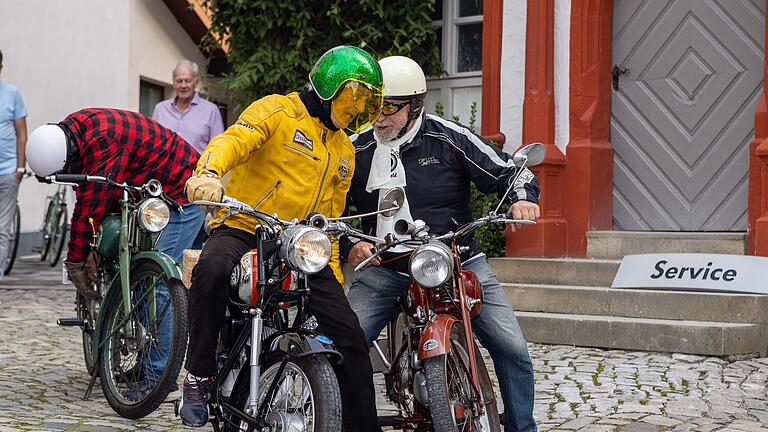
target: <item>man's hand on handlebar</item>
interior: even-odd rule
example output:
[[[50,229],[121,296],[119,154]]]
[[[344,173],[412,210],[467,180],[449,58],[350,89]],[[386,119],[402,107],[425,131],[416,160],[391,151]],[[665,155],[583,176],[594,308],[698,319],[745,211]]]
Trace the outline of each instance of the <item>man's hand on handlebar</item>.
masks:
[[[529,220],[536,221],[540,216],[540,208],[538,204],[527,201],[518,201],[511,205],[508,212],[512,217],[513,219],[520,220]],[[511,231],[514,232],[518,229],[523,227],[525,225],[519,224],[510,224],[509,226]]]
[[[363,241],[358,241],[352,248],[349,254],[348,259],[348,263],[354,266],[356,266],[370,257],[374,254],[372,249],[374,249],[374,245],[370,243]],[[379,266],[381,262],[379,256],[369,262],[369,264],[375,266]]]

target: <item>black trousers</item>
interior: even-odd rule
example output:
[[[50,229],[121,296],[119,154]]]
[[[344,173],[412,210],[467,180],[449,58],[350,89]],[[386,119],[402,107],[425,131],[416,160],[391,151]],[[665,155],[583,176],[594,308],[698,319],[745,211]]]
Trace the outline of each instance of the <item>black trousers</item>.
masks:
[[[345,359],[335,370],[341,393],[344,428],[347,432],[381,431],[377,418],[372,368],[365,338],[356,315],[350,307],[342,287],[328,266],[320,272],[309,277],[310,298],[309,310],[316,318],[323,334],[333,340],[335,346]],[[189,291],[189,313],[190,333],[186,369],[192,374],[199,377],[213,377],[216,372],[215,355],[219,332],[224,322],[231,272],[245,252],[256,247],[255,235],[247,232],[227,227],[215,229],[203,248],[199,260],[192,273],[192,285]]]

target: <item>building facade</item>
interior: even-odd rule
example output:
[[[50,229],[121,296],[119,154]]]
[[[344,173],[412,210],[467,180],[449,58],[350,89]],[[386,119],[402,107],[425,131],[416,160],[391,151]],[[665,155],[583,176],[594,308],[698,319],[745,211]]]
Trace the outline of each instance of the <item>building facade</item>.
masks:
[[[52,2],[41,0],[24,0],[4,5],[0,17],[0,48],[3,52],[5,65],[1,79],[19,87],[29,112],[27,120],[29,131],[45,123],[59,121],[71,112],[88,107],[108,107],[149,112],[157,101],[172,96],[171,71],[179,60],[185,58],[196,62],[203,68],[206,64],[206,57],[200,50],[190,20],[186,1],[128,0],[115,1],[87,0]],[[28,251],[41,227],[46,197],[55,191],[55,186],[41,184],[33,180],[24,180],[20,186],[19,199],[22,217],[22,241],[20,253]]]
[[[507,238],[507,254],[535,256],[583,256],[586,252],[586,232],[600,230],[702,232],[746,232],[748,254],[768,255],[768,115],[766,111],[765,1],[697,1],[677,0],[622,2],[607,0],[446,0],[443,13],[456,13],[464,3],[482,4],[482,134],[511,151],[526,143],[543,142],[547,149],[546,161],[536,169],[542,185],[542,217],[537,225]]]

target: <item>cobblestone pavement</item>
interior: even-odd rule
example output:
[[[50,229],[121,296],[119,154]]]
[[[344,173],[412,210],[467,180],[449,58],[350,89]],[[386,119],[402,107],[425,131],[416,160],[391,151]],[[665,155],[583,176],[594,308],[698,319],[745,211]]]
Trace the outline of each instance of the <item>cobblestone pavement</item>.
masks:
[[[716,358],[685,355],[591,349],[531,344],[530,348],[536,375],[535,415],[541,431],[576,430],[592,432],[613,431],[641,432],[674,431],[768,431],[768,398],[766,394],[768,375],[768,358],[755,358],[729,362]],[[58,328],[54,322],[57,317],[72,316],[73,288],[60,285],[60,272],[31,259],[22,259],[9,277],[0,284],[0,431],[123,431],[140,430],[163,431],[186,430],[173,415],[172,405],[165,404],[154,414],[137,421],[124,419],[111,412],[97,384],[91,400],[81,400],[88,382],[83,363],[79,330],[75,328]],[[386,410],[384,399],[380,394],[381,407]]]

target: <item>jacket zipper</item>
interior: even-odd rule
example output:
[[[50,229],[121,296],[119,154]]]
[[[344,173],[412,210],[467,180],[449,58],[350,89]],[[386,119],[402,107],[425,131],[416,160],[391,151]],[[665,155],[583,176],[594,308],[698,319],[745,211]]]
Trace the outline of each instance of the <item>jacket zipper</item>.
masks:
[[[326,150],[327,156],[326,164],[321,178],[317,195],[311,211],[314,212],[318,204],[319,200],[322,195],[323,186],[327,175],[328,169],[330,165],[331,159],[331,155],[327,148],[326,141],[327,130],[323,129],[322,142]]]
[[[281,180],[277,180],[277,182],[265,193],[253,207],[257,208],[280,186],[281,182]]]
[[[312,158],[317,161],[321,159],[310,153],[294,147],[284,144],[284,147],[290,150],[303,154]]]

